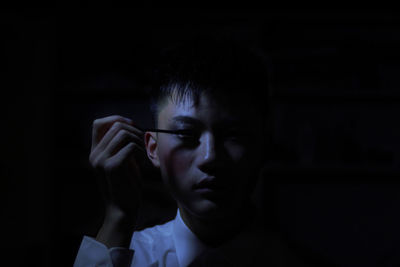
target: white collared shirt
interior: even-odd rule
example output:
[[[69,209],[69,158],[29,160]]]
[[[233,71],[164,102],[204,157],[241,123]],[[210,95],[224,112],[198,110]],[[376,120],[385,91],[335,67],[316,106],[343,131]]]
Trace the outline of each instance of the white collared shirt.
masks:
[[[135,255],[132,262],[132,266],[178,266],[180,267],[187,266],[199,255],[205,251],[207,247],[203,244],[185,224],[178,209],[175,219],[164,224],[145,229],[134,233],[130,246],[131,249],[135,251]]]
[[[173,234],[172,234],[175,245],[176,255],[178,260],[179,266],[187,266],[198,256],[204,252],[208,247],[200,241],[197,237],[186,225],[183,221],[178,208],[176,219],[173,222]]]
[[[75,267],[101,266],[108,267],[133,267],[160,266],[185,267],[198,257],[201,258],[201,266],[259,266],[260,262],[265,263],[279,263],[273,266],[287,266],[281,263],[288,255],[282,247],[282,243],[273,236],[269,235],[267,236],[257,223],[253,223],[229,242],[218,248],[210,248],[200,241],[196,236],[184,223],[178,209],[176,218],[164,224],[145,229],[134,233],[131,242],[129,249],[123,248],[113,248],[109,249],[103,244],[90,237],[84,236],[74,264]]]

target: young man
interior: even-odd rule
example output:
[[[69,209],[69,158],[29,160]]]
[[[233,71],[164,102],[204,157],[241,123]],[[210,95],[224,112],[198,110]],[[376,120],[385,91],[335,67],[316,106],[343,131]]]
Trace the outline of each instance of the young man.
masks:
[[[157,129],[142,131],[132,120],[119,116],[112,116],[96,120],[93,125],[93,140],[90,161],[103,177],[108,192],[105,196],[107,205],[104,222],[96,238],[84,237],[74,266],[287,266],[295,266],[293,262],[289,263],[287,251],[276,236],[264,230],[260,215],[251,199],[251,195],[256,184],[267,153],[266,136],[267,73],[263,61],[248,49],[231,42],[223,42],[198,39],[170,51],[158,69],[153,108]],[[137,160],[141,153],[146,153],[153,165],[160,170],[163,181],[177,203],[178,209],[175,219],[164,224],[134,232],[140,204],[140,180],[146,178],[141,176]]]

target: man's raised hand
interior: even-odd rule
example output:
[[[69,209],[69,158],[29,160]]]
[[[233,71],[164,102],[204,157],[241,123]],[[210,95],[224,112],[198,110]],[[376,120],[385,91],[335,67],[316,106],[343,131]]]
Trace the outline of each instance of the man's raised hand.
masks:
[[[114,115],[94,120],[93,125],[91,152],[89,158],[90,164],[96,171],[101,189],[105,202],[105,216],[103,224],[96,238],[110,247],[115,246],[126,246],[127,238],[131,238],[130,233],[134,228],[137,217],[140,204],[140,183],[141,177],[140,168],[138,164],[138,159],[145,157],[145,149],[144,145],[143,132],[136,128],[131,120],[118,115]]]

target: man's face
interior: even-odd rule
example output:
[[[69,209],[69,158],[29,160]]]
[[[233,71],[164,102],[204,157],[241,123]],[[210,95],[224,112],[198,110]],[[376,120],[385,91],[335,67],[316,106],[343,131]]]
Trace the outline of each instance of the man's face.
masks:
[[[251,192],[252,187],[256,181],[263,152],[260,116],[250,109],[249,105],[241,104],[223,106],[213,98],[203,94],[196,106],[189,100],[175,104],[169,100],[160,111],[158,119],[158,128],[172,130],[189,130],[188,134],[180,135],[163,133],[153,134],[155,144],[156,162],[152,160],[155,165],[160,168],[163,180],[166,185],[178,203],[178,205],[197,217],[211,219],[233,214],[244,203]]]

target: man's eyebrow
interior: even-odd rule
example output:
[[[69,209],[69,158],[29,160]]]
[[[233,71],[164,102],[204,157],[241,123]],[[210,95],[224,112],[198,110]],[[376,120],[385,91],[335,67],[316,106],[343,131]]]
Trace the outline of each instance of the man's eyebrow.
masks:
[[[172,118],[172,122],[176,123],[191,124],[201,125],[202,123],[201,121],[195,118],[188,116],[184,116],[180,115]]]
[[[248,127],[248,120],[241,119],[235,118],[227,118],[223,120],[218,122],[217,122],[215,126],[219,129],[221,129],[221,130],[234,127],[234,128],[241,127]],[[171,121],[171,124],[186,124],[195,125],[196,127],[200,127],[204,126],[203,122],[202,121],[192,117],[180,115],[180,116],[173,117]]]

